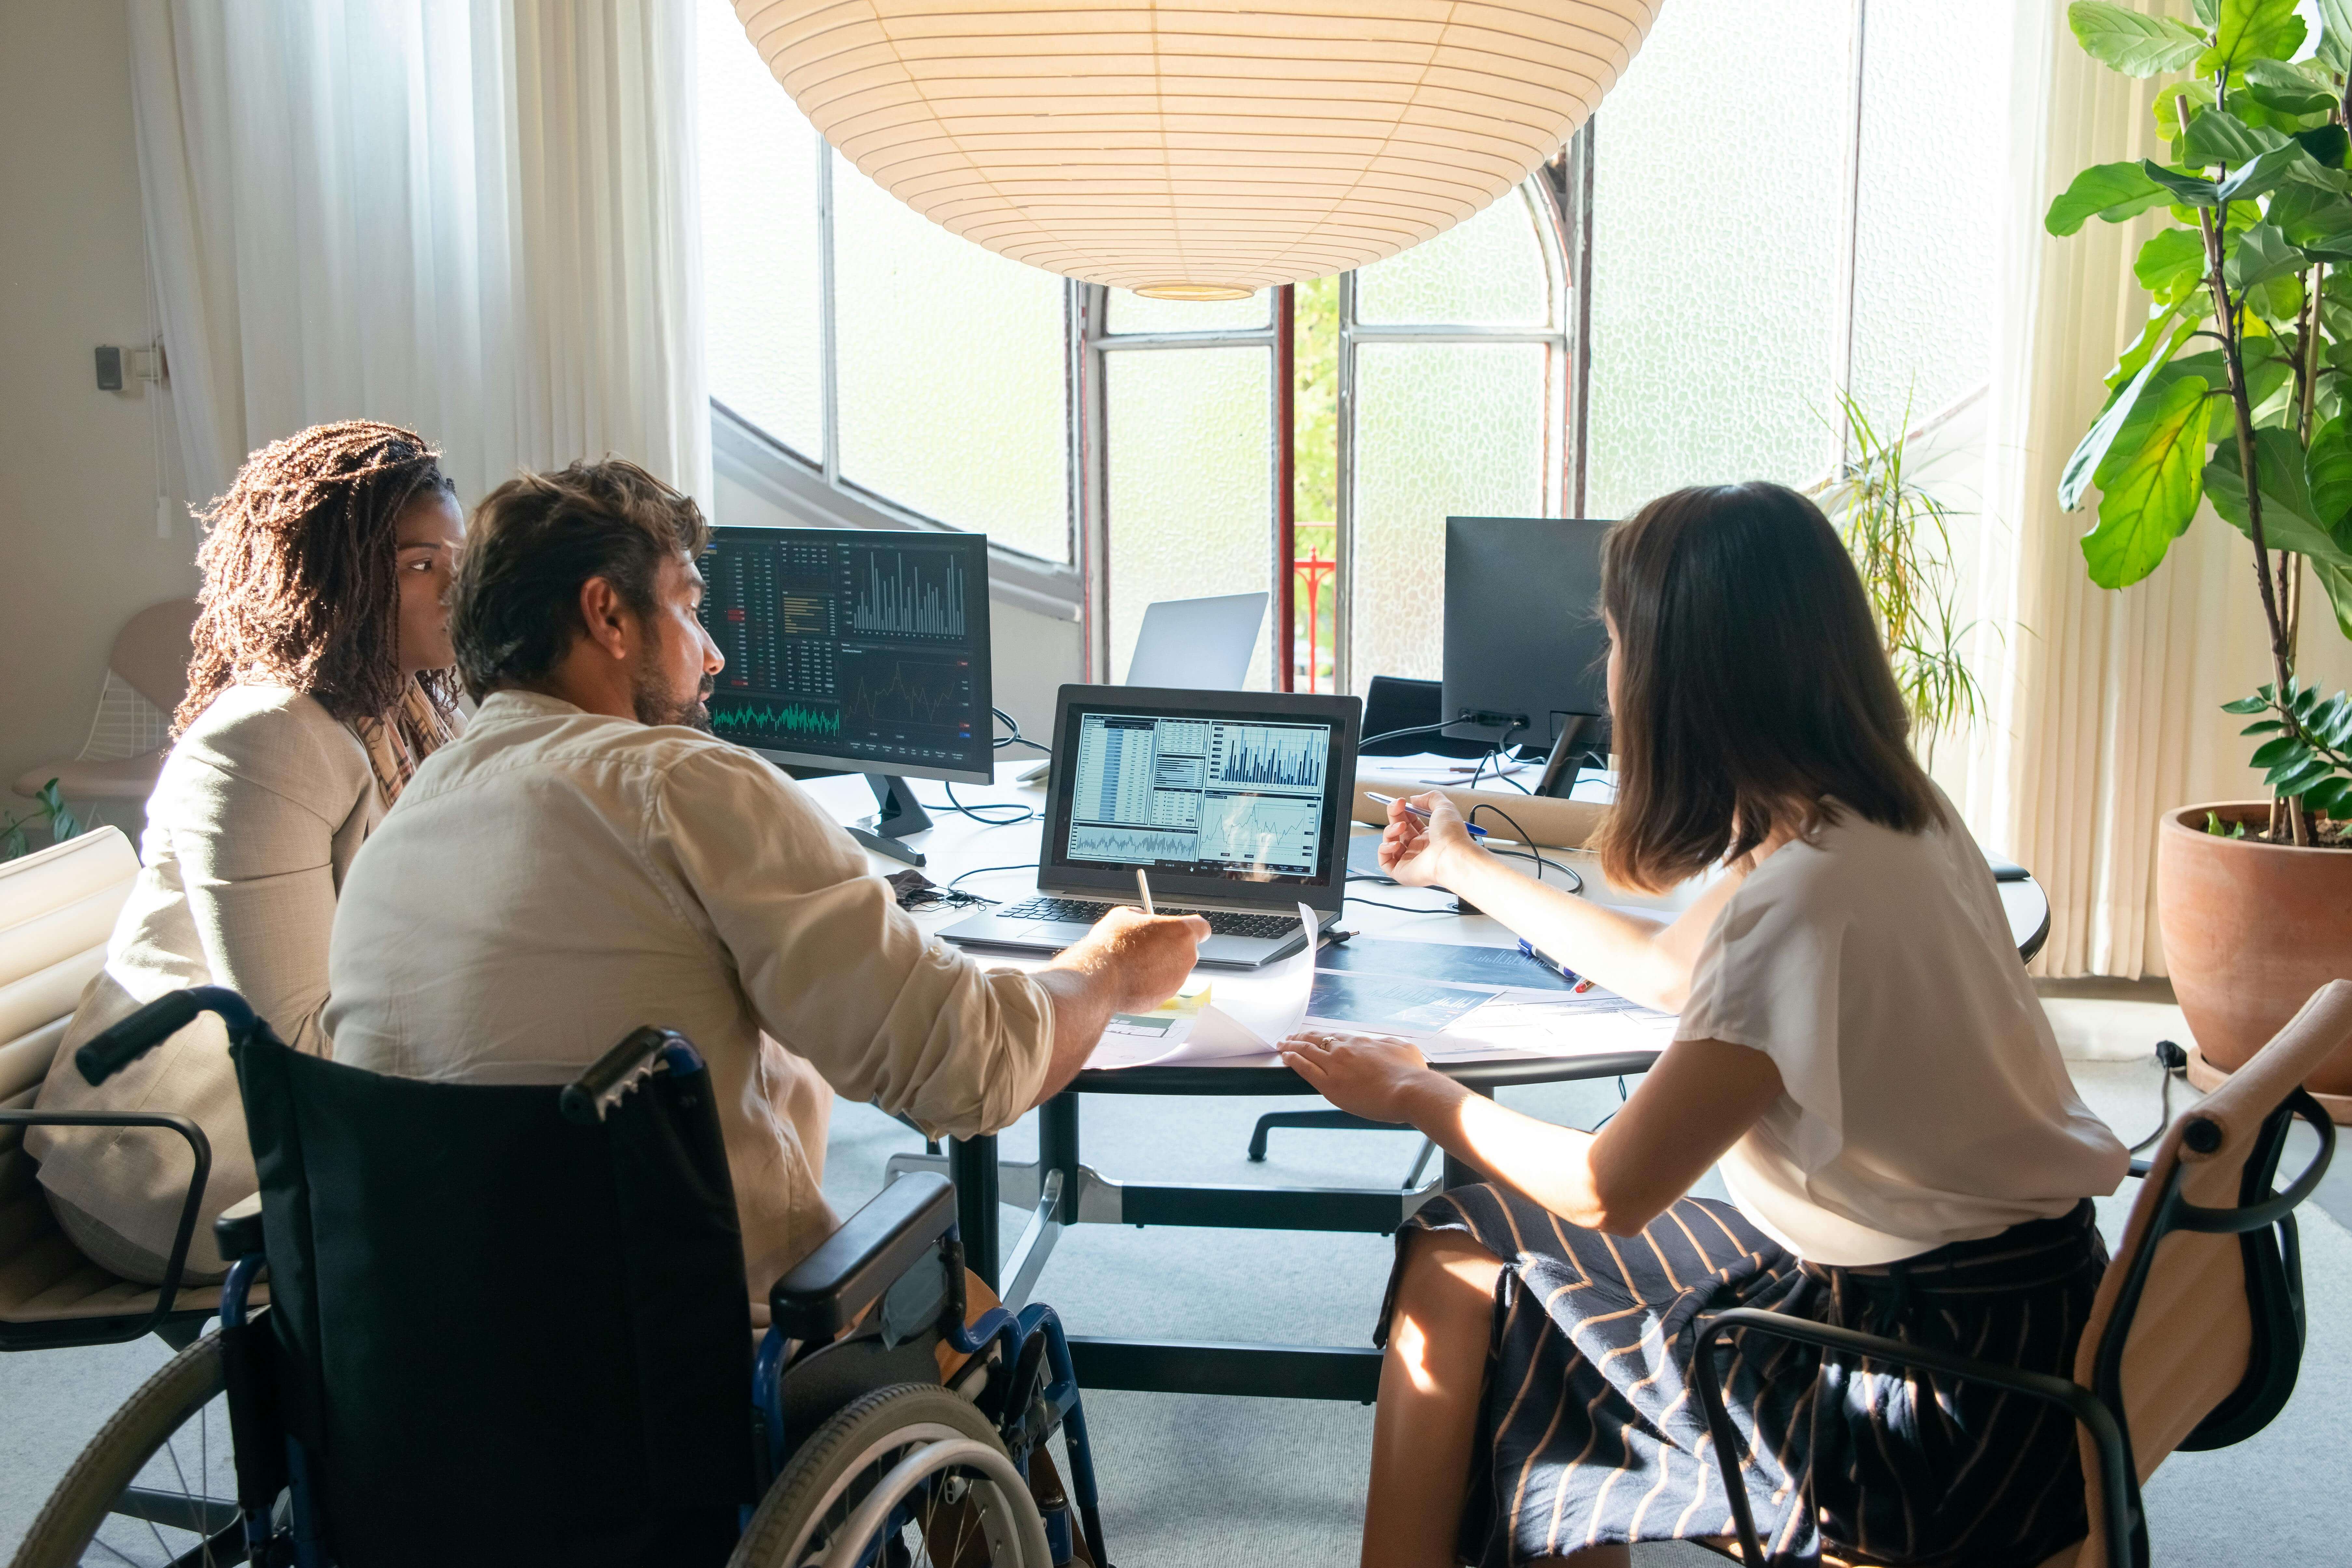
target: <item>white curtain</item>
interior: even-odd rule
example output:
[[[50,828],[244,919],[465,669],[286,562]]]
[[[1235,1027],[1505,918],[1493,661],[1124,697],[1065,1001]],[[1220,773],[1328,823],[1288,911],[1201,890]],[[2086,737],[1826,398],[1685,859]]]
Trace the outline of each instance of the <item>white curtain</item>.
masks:
[[[138,140],[148,234],[191,500],[217,494],[250,449],[320,420],[367,416],[410,425],[444,447],[462,498],[469,502],[516,470],[616,453],[709,499],[693,144],[694,26],[684,0],[130,0]]]
[[[2166,973],[2155,913],[2154,841],[2164,810],[2200,801],[2262,796],[2234,720],[2217,706],[2268,679],[2266,635],[2253,586],[2251,546],[2206,509],[2148,581],[2117,593],[2090,584],[2078,542],[2095,514],[2061,512],[2054,496],[2065,458],[2105,400],[2102,378],[2146,320],[2147,303],[2130,265],[2158,216],[2116,226],[2094,220],[2073,237],[2050,237],[2041,225],[2048,202],[2088,164],[2163,154],[2149,108],[2158,82],[2127,79],[2084,55],[2068,30],[2061,0],[2021,0],[2006,124],[2009,139],[1999,321],[1986,437],[1985,536],[1976,574],[1983,635],[1974,658],[1992,698],[1992,720],[1973,737],[1963,807],[1979,836],[2032,869],[2053,898],[2053,931],[2036,969],[2044,974],[2136,976]],[[2352,662],[2315,588],[2304,636],[2305,677],[2346,682]],[[2186,3],[2145,7],[2187,16]]]

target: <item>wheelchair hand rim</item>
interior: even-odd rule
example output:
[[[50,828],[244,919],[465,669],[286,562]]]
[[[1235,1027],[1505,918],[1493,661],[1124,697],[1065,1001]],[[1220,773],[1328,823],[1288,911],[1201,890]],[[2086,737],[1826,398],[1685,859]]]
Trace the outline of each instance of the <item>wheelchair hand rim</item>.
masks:
[[[938,1471],[956,1465],[981,1472],[980,1481],[994,1492],[998,1518],[1012,1517],[1014,1499],[1027,1499],[1027,1488],[1003,1452],[962,1434],[950,1434],[919,1447],[886,1474],[846,1522],[823,1563],[822,1568],[858,1568],[866,1543],[919,1481]],[[922,1428],[908,1428],[877,1447],[877,1450],[899,1445],[908,1433]],[[1049,1563],[1024,1562],[1024,1568],[1050,1568]],[[1020,1542],[1023,1559],[1030,1557],[1030,1542]],[[797,1563],[802,1543],[796,1543],[792,1558]],[[852,1476],[861,1472],[862,1464],[845,1473]],[[946,1428],[929,1427],[930,1432],[945,1432]]]

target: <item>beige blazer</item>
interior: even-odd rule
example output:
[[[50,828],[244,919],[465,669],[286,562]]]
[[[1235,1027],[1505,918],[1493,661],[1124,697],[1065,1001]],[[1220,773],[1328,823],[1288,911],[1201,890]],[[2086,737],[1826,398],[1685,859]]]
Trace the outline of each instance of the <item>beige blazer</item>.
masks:
[[[89,982],[36,1104],[44,1109],[176,1111],[194,1119],[211,1142],[212,1167],[189,1259],[192,1271],[216,1274],[224,1268],[211,1234],[215,1216],[257,1188],[225,1031],[208,1015],[99,1088],[87,1085],[71,1065],[74,1049],[91,1035],[159,995],[194,984],[218,984],[238,991],[289,1045],[318,1054],[328,1049],[319,1019],[327,998],[329,942],[342,876],[385,809],[362,742],[310,697],[285,688],[242,686],[225,690],[176,742],[148,803],[139,879],[113,930],[103,970]],[[34,1128],[26,1139],[61,1226],[93,1260],[132,1279],[160,1283],[193,1162],[177,1135],[149,1130]]]

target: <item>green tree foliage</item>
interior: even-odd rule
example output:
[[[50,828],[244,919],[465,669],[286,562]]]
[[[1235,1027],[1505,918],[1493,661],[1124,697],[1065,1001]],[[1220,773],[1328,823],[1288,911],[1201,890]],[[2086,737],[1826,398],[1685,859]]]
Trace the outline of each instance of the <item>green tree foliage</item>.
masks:
[[[2081,541],[2090,579],[2118,590],[2147,578],[2205,504],[2251,540],[2276,679],[2228,710],[2265,716],[2244,731],[2263,738],[2252,756],[2279,803],[2273,834],[2311,843],[2311,817],[2352,818],[2352,704],[2297,686],[2294,673],[2305,583],[2315,584],[2341,634],[2352,638],[2352,0],[2318,0],[2319,36],[2314,39],[2295,0],[2195,0],[2196,23],[2149,16],[2105,0],[2076,0],[2067,16],[2081,47],[2107,66],[2137,79],[2188,72],[2158,91],[2154,114],[2170,158],[2091,166],[2052,203],[2044,225],[2053,236],[2074,235],[2091,219],[2119,223],[2162,206],[2172,221],[2141,246],[2134,274],[2152,298],[2147,324],[2105,378],[2111,395],[2063,470],[2058,499],[2071,510],[2097,496],[2095,521]]]

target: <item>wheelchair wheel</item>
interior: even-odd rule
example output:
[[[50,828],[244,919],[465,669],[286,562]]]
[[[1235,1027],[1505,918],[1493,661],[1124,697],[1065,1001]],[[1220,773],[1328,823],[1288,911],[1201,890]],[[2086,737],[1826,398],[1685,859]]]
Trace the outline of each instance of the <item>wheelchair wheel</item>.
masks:
[[[866,1394],[841,1411],[796,1450],[756,1512],[729,1564],[736,1568],[1052,1568],[1040,1513],[987,1418],[970,1404],[938,1384],[902,1384]]]
[[[63,1568],[81,1563],[224,1565],[247,1562],[242,1524],[236,1505],[236,1480],[217,1333],[198,1340],[150,1377],[93,1437],[55,1489],[14,1556],[11,1568]]]

